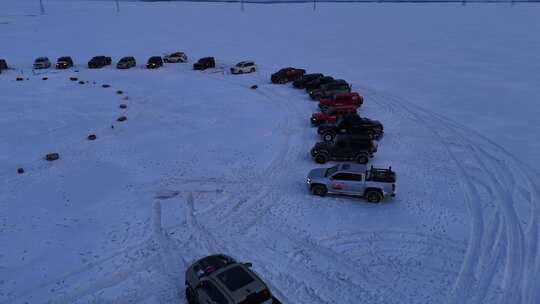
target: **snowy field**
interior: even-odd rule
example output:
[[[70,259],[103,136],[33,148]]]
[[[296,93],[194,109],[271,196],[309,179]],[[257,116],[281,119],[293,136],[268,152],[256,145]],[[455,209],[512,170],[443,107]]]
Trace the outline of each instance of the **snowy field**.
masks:
[[[46,1],[46,15],[40,16],[36,1],[0,0],[0,55],[14,68],[0,75],[0,303],[183,303],[184,269],[193,259],[219,251],[251,263],[283,303],[540,303],[540,126],[537,122],[540,111],[540,6],[499,4],[458,5],[452,4],[319,4],[316,12],[310,4],[278,5],[247,5],[243,13],[238,4],[165,2],[161,3],[122,2],[119,15],[111,2]],[[303,91],[269,83],[270,73],[289,64],[346,79],[366,98],[360,114],[383,121],[386,133],[372,162],[379,166],[390,166],[398,172],[397,197],[374,206],[361,199],[311,196],[305,186],[306,173],[317,166],[310,158],[309,150],[318,139],[308,119],[317,107]],[[88,70],[84,65],[94,55],[135,56],[140,67],[130,70]],[[73,56],[78,70],[32,72],[31,65],[36,56],[49,56],[52,60],[65,55]],[[141,67],[148,57],[174,51],[186,51],[191,64],[168,64],[161,70],[146,70]],[[260,67],[258,73],[236,76],[226,73],[228,66],[245,59],[254,59]],[[201,72],[190,70],[192,61],[202,56],[216,56],[218,69]],[[61,154],[57,162],[45,162],[42,156],[53,151]],[[85,140],[89,133],[96,133],[97,141]],[[128,121],[116,122],[119,115],[127,115]],[[68,80],[73,75],[85,84]],[[27,172],[16,175],[19,166]],[[29,79],[16,82],[18,75]]]

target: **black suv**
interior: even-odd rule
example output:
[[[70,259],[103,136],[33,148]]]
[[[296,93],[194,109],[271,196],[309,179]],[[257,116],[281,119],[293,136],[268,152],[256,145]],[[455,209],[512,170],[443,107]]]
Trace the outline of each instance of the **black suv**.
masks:
[[[149,69],[156,69],[163,66],[163,61],[162,57],[158,56],[153,56],[149,58],[147,63],[146,66]]]
[[[317,99],[328,98],[338,93],[345,93],[351,91],[351,87],[346,81],[342,79],[338,79],[328,83],[320,85],[319,89],[314,89],[309,92],[310,98],[317,100]]]
[[[334,81],[335,80],[333,77],[329,76],[326,76],[321,78],[315,79],[306,83],[305,86],[306,92],[310,93],[312,91],[319,88],[323,85]]]
[[[201,58],[193,65],[193,69],[196,70],[204,70],[210,68],[215,68],[215,61],[214,57],[203,57],[205,58]]]
[[[2,70],[7,70],[8,68],[8,66],[6,60],[2,59],[0,59],[0,74]]]
[[[193,263],[186,271],[185,277],[186,293],[186,299],[189,304],[204,304],[208,303],[231,304],[282,304],[271,293],[268,287],[251,269],[251,263],[239,263],[229,256],[222,254],[217,254],[202,258]]]
[[[108,65],[111,65],[112,61],[111,57],[101,56],[94,56],[88,63],[88,68],[93,69],[98,68],[102,68]]]
[[[383,136],[384,132],[382,123],[376,120],[366,119],[354,114],[340,117],[340,119],[334,124],[323,124],[318,127],[318,135],[319,133],[325,142],[333,141],[337,134],[341,134],[351,136],[358,136],[367,135],[374,139],[379,139]]]
[[[306,84],[310,82],[324,77],[324,75],[320,73],[314,73],[310,74],[306,74],[302,76],[303,77],[299,79],[294,81],[293,83],[293,87],[296,88],[301,89],[305,88]]]
[[[128,69],[136,66],[136,59],[132,56],[128,56],[121,58],[116,65],[117,69]]]
[[[315,162],[322,164],[326,163],[328,161],[354,161],[360,164],[364,164],[368,163],[370,157],[371,159],[377,151],[378,143],[368,138],[354,138],[340,137],[334,142],[318,142],[311,150],[311,155]]]
[[[56,68],[57,69],[68,69],[72,67],[73,67],[74,64],[72,58],[68,56],[64,56],[57,59]]]

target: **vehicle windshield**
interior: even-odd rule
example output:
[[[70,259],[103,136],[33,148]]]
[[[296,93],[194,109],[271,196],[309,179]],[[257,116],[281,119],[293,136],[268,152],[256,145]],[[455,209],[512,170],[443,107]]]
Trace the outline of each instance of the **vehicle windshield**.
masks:
[[[233,292],[243,287],[244,286],[248,285],[254,281],[254,278],[249,274],[241,267],[237,266],[223,272],[218,275],[219,280],[231,291]]]
[[[325,177],[328,177],[338,171],[339,166],[338,165],[331,167],[326,170]]]

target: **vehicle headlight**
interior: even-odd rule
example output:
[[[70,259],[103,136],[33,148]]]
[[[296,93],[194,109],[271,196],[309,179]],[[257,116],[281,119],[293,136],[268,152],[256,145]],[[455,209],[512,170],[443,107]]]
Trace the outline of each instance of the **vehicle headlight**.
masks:
[[[310,179],[312,178],[307,178],[307,184],[310,184],[312,180]]]

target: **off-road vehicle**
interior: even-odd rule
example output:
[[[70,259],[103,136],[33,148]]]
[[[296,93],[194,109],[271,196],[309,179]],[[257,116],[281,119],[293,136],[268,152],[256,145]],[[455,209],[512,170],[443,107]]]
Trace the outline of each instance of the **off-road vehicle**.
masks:
[[[306,72],[304,69],[299,69],[291,67],[286,67],[288,68],[283,68],[271,75],[271,82],[274,83],[278,84],[282,84],[300,79]]]
[[[230,304],[281,304],[272,294],[267,286],[251,268],[251,263],[239,263],[232,258],[223,254],[217,254],[205,257],[195,262],[186,270],[185,279],[185,283],[186,287],[185,291],[188,304],[205,304],[209,303]]]
[[[118,68],[116,69],[128,69],[136,66],[136,59],[132,56],[128,56],[121,58],[117,63],[116,67]]]
[[[230,68],[231,74],[237,74],[250,73],[255,72],[257,68],[256,64],[252,61],[243,61],[238,63],[234,66]]]
[[[324,75],[320,73],[313,73],[311,74],[307,74],[303,75],[300,79],[294,81],[293,83],[293,87],[296,88],[301,89],[305,88],[306,84],[317,79],[324,77]]]
[[[92,69],[101,68],[102,68],[108,65],[111,65],[112,61],[112,59],[111,57],[103,56],[94,56],[88,63],[88,68]]]
[[[69,56],[65,56],[58,58],[56,64],[56,69],[68,69],[72,67],[73,67],[74,64],[72,58]]]
[[[193,65],[193,69],[196,70],[204,70],[210,68],[215,68],[215,61],[214,57],[203,57],[205,58],[201,58]]]
[[[367,135],[375,139],[380,139],[384,133],[383,125],[379,121],[361,117],[357,115],[345,115],[340,117],[335,124],[321,124],[318,128],[317,132],[324,141],[333,141],[337,134],[348,135]]]
[[[334,81],[336,80],[333,77],[329,76],[324,76],[324,77],[313,80],[305,84],[305,89],[307,93],[309,93],[314,90],[320,88],[320,86]]]
[[[323,196],[327,194],[336,194],[365,197],[370,202],[375,203],[379,202],[388,196],[394,197],[396,193],[396,173],[389,167],[388,169],[371,167],[368,169],[365,165],[345,164],[340,164],[330,168],[320,168],[311,170],[308,174],[307,179],[307,185],[310,191],[315,195]]]
[[[0,73],[3,70],[7,70],[8,68],[8,67],[7,63],[5,59],[0,59]]]
[[[342,106],[328,107],[321,111],[322,112],[313,113],[311,117],[310,121],[313,126],[318,126],[322,124],[335,124],[341,116],[348,115],[352,115],[357,114],[357,106],[351,105],[345,105],[347,106]]]
[[[182,52],[177,52],[167,55],[163,58],[164,62],[169,63],[182,63],[187,62],[188,59],[186,54]]]
[[[340,93],[335,95],[330,98],[321,99],[318,106],[322,110],[323,110],[329,107],[353,106],[360,107],[363,103],[363,97],[356,92],[352,92],[348,93]]]
[[[51,63],[48,57],[37,57],[39,58],[35,59],[33,66],[34,69],[47,69],[51,67]]]
[[[159,68],[163,66],[163,60],[161,56],[153,56],[148,59],[146,66],[149,69],[155,69]]]
[[[314,100],[319,100],[324,98],[328,98],[336,94],[341,93],[346,93],[351,92],[351,87],[345,80],[339,79],[332,82],[321,85],[319,89],[315,89],[309,92],[310,98]]]
[[[356,138],[340,137],[334,142],[319,142],[314,145],[310,152],[312,157],[316,163],[323,164],[329,161],[353,161],[362,164],[368,163],[370,157],[371,159],[377,151],[378,146],[377,142],[368,137]]]

